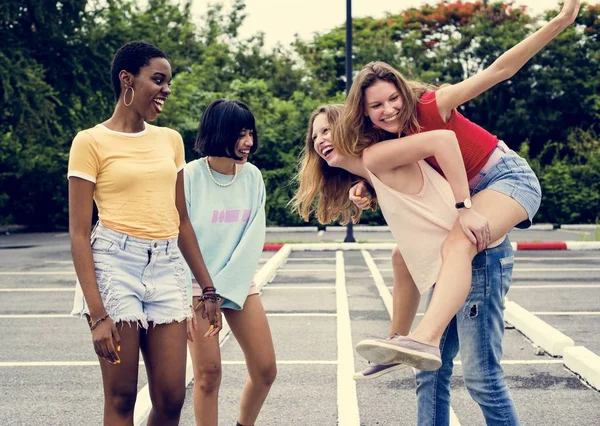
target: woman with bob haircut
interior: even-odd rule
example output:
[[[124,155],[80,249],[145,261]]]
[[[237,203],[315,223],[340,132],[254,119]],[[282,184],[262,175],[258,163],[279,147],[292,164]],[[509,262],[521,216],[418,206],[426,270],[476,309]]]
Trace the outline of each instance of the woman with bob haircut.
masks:
[[[184,170],[187,208],[200,246],[204,251],[206,264],[220,298],[221,306],[232,332],[244,353],[249,376],[243,391],[237,426],[254,425],[276,375],[276,361],[270,329],[253,277],[258,265],[265,238],[265,187],[260,170],[248,161],[249,155],[257,150],[258,140],[254,116],[243,102],[233,100],[217,99],[207,107],[201,118],[195,149],[203,157],[187,164]],[[194,367],[194,410],[197,426],[218,426],[218,396],[222,373],[220,349],[218,339],[203,339],[198,336],[189,345]],[[205,302],[202,291],[194,279],[193,292],[195,309],[203,311]],[[200,320],[200,329],[210,325],[204,320]]]
[[[194,328],[191,291],[185,272],[186,261],[207,294],[214,294],[212,282],[202,258],[187,212],[183,185],[184,149],[181,136],[174,130],[147,124],[159,115],[170,94],[171,67],[164,52],[144,41],[124,44],[116,53],[110,67],[116,103],[112,117],[92,128],[81,131],[75,136],[70,152],[68,169],[69,191],[69,224],[73,261],[78,279],[72,315],[87,318],[95,351],[99,358],[104,390],[104,425],[132,425],[138,386],[139,352],[144,356],[152,405],[147,425],[178,425],[185,395],[186,345],[186,319],[188,339],[192,339]],[[219,305],[207,302],[204,321],[207,337],[216,336],[221,328]],[[98,208],[99,220],[92,232],[90,225],[94,200]]]

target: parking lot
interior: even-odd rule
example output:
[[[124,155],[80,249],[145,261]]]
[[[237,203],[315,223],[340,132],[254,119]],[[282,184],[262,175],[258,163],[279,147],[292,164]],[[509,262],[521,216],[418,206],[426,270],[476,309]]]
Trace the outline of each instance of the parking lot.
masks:
[[[388,333],[392,279],[389,245],[331,246],[305,244],[285,247],[280,253],[263,252],[259,271],[263,285],[262,300],[267,310],[278,359],[278,376],[257,423],[261,425],[416,425],[416,402],[413,372],[393,373],[376,380],[354,383],[351,374],[367,365],[353,349],[357,342],[367,337],[384,336]],[[70,257],[68,238],[65,234],[29,234],[21,236],[0,237],[0,251],[3,261],[0,267],[0,381],[0,425],[89,425],[102,424],[102,393],[100,372],[85,322],[68,317],[75,278]],[[517,251],[515,255],[514,281],[507,298],[593,353],[600,354],[600,251]],[[523,425],[583,425],[600,424],[600,393],[564,366],[563,358],[551,356],[508,323],[504,340],[504,370]],[[242,387],[246,377],[243,355],[233,337],[223,332],[221,338],[224,372],[220,395],[220,425],[235,425]],[[463,385],[459,363],[452,382],[453,425],[483,425],[484,421],[477,406],[470,398]],[[181,425],[194,425],[190,383],[182,417]],[[144,401],[145,372],[140,367],[140,401]],[[143,424],[143,411],[140,407],[135,417]]]

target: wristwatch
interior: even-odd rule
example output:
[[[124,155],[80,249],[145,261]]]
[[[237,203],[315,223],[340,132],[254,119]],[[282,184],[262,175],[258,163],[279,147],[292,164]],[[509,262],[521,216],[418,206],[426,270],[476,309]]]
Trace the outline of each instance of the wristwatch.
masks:
[[[472,200],[469,198],[465,198],[465,200],[461,202],[456,203],[455,206],[458,209],[464,208],[469,209],[472,207]]]

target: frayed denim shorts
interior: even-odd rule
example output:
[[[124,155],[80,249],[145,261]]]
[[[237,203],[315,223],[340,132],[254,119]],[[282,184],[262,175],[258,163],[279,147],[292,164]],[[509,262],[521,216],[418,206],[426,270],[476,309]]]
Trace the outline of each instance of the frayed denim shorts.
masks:
[[[527,212],[528,219],[516,225],[517,228],[525,229],[531,226],[533,218],[540,207],[542,194],[539,180],[525,159],[501,143],[498,148],[506,147],[502,156],[491,166],[489,170],[480,172],[479,181],[476,186],[472,189],[471,195],[473,196],[479,192],[487,189],[491,189],[506,195],[518,202]]]
[[[135,322],[147,330],[149,322],[156,325],[183,321],[192,316],[191,307],[191,288],[185,268],[185,261],[177,245],[177,238],[165,240],[153,240],[138,238],[104,227],[98,222],[92,233],[91,244],[97,284],[106,311],[114,322]],[[79,283],[77,282],[72,315],[79,317],[90,314]]]

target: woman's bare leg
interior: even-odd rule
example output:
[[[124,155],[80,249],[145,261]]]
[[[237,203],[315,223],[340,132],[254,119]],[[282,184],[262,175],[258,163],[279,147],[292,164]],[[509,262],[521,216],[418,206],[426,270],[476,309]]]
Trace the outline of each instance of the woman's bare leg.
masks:
[[[408,335],[417,312],[421,296],[402,256],[396,245],[392,253],[393,283],[393,311],[390,332],[390,337],[395,334]]]
[[[147,422],[148,426],[178,426],[182,407],[185,399],[186,388],[185,379],[187,353],[186,349],[187,333],[187,325],[185,321],[156,325],[150,323],[146,334],[142,335],[140,344],[148,376],[148,383],[152,408]]]
[[[117,364],[112,364],[104,359],[99,358],[103,381],[104,391],[104,426],[133,425],[133,416],[137,393],[139,358],[140,332],[135,324],[119,322],[117,326],[121,339],[119,355],[121,362]]]
[[[249,375],[248,380],[243,390],[239,417],[238,422],[245,426],[254,425],[265,400],[276,377],[277,369],[274,349],[270,329],[262,303],[259,296],[255,294],[248,297],[242,310],[237,311],[229,310],[225,312],[228,323],[232,331],[244,353]]]
[[[464,303],[470,290],[472,272],[471,267],[472,260],[476,254],[476,248],[468,239],[457,222],[444,243],[442,249],[442,267],[428,308],[423,318],[411,336],[415,340],[437,346],[446,327]],[[484,190],[473,197],[473,208],[479,213],[488,219],[491,235],[491,241],[495,241],[503,237],[517,224],[527,219],[527,214],[524,208],[515,200],[499,192],[492,190]]]
[[[218,335],[208,339],[203,338],[210,325],[207,319],[201,317],[201,315],[197,315],[198,327],[198,331],[194,335],[194,341],[188,343],[192,360],[194,375],[193,402],[195,418],[197,426],[217,426],[218,422],[218,396],[222,374],[220,348]],[[199,298],[194,298],[194,307],[199,302]]]

